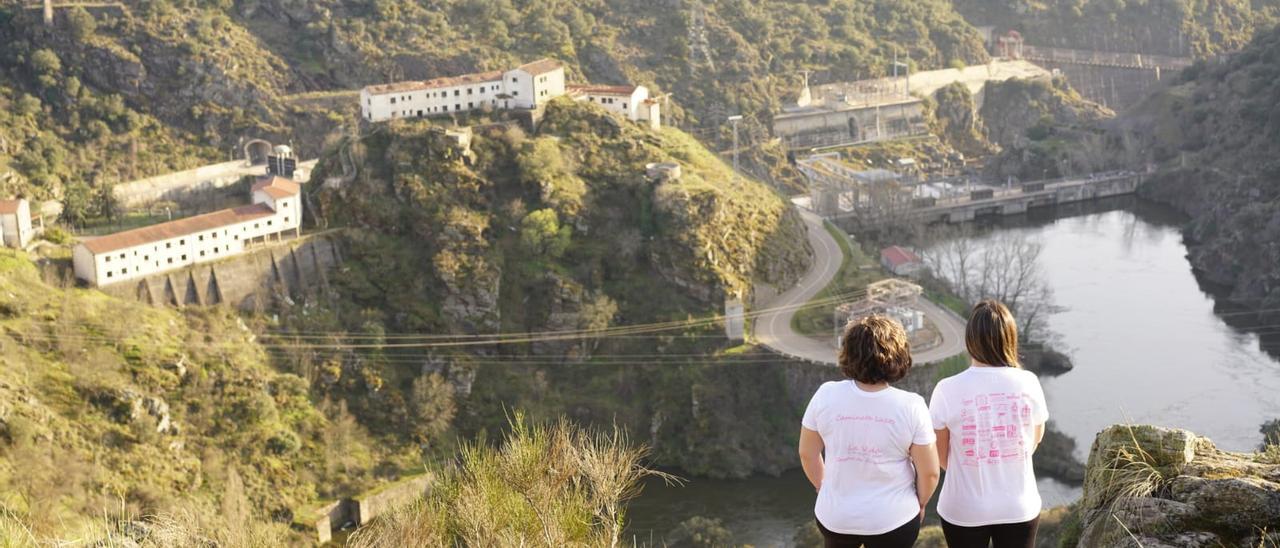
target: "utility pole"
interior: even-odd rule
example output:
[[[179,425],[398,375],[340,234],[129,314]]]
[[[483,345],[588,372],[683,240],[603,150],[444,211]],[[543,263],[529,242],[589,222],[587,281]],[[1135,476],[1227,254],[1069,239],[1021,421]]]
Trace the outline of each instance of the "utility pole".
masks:
[[[738,129],[739,123],[742,119],[742,115],[729,116],[727,120],[732,123],[733,129],[733,167],[735,172],[739,172],[739,144]]]
[[[910,71],[909,62],[910,60],[908,51],[907,56],[907,63],[902,63],[898,61],[897,52],[895,48],[893,64],[893,76],[895,83],[898,76],[898,69],[900,66],[904,68],[904,72],[906,76],[906,86],[905,95],[909,95],[909,69]]]
[[[43,0],[43,21],[46,26],[52,26],[54,21],[54,14],[52,0]]]

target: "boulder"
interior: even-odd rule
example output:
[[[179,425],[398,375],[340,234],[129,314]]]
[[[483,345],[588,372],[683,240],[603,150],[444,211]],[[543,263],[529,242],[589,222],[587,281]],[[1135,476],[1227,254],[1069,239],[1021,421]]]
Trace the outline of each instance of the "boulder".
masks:
[[[1081,534],[1076,545],[1082,548],[1252,546],[1267,545],[1263,537],[1280,524],[1280,462],[1268,453],[1249,454],[1225,452],[1216,448],[1210,441],[1187,431],[1142,425],[1120,425],[1103,430],[1095,439],[1087,465],[1084,495],[1077,511],[1081,517]]]

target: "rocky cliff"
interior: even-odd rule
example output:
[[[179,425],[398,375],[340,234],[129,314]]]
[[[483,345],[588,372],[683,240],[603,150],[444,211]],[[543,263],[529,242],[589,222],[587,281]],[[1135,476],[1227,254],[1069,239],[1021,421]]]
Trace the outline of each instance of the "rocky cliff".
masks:
[[[1012,80],[988,84],[984,92],[984,101],[979,113],[988,140],[1001,148],[1000,153],[989,160],[987,167],[989,174],[1002,179],[1010,176],[1023,180],[1045,179],[1099,170],[1109,162],[1108,144],[1097,124],[1115,115],[1110,110],[1084,99],[1068,85],[1064,78]]]
[[[1259,36],[1249,47],[1225,61],[1200,63],[1185,72],[1182,82],[1154,95],[1119,118],[1113,123],[1118,149],[1130,163],[1151,162],[1161,169],[1140,192],[1145,197],[1173,205],[1191,216],[1185,231],[1192,265],[1204,279],[1227,288],[1231,301],[1255,309],[1273,309],[1280,305],[1280,249],[1273,244],[1280,239],[1280,188],[1274,183],[1280,176],[1280,109],[1280,29]]]
[[[1083,498],[1075,510],[1079,524],[1063,532],[1062,545],[1085,547],[1162,547],[1276,546],[1280,538],[1280,446],[1271,446],[1256,454],[1232,453],[1217,449],[1210,440],[1185,431],[1143,425],[1110,427],[1099,434],[1091,449]]]

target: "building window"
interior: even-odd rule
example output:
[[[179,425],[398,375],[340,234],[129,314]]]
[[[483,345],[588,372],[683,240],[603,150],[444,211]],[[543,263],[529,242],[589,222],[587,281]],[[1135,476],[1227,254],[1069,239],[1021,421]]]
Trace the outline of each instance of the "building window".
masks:
[[[255,223],[254,228],[256,229],[260,228],[260,224],[259,223]]]
[[[198,241],[204,241],[204,235],[200,234],[202,235],[198,235]]]
[[[106,273],[106,277],[109,278],[110,278],[114,275],[113,274],[111,271],[107,271]]]
[[[517,91],[513,91],[512,94],[514,96],[518,96],[518,89]]]
[[[471,88],[467,88],[467,93],[468,95],[472,95],[473,93],[473,89]]]
[[[121,274],[122,276],[127,275],[127,267],[122,269],[121,270]]]
[[[393,96],[390,100],[390,104],[396,104],[396,98],[394,97]]]
[[[201,257],[205,256],[205,251],[201,249],[200,254]]]
[[[474,104],[472,102],[468,102],[468,109],[470,109],[474,108]]]
[[[512,83],[518,83],[518,79],[514,77],[512,79]]]
[[[454,90],[454,96],[460,96],[461,92],[461,90]]]
[[[173,259],[174,258],[170,257],[166,259],[168,264],[172,264],[173,263]]]
[[[144,255],[143,260],[144,258],[144,262],[145,261],[149,260],[149,255]]]
[[[180,239],[179,242],[180,245],[185,245],[185,239]]]
[[[284,218],[284,222],[288,223],[289,221],[289,217],[287,216],[285,217]]]
[[[111,262],[112,257],[110,256],[105,256],[105,262]]]
[[[273,222],[274,221],[268,220],[267,222],[267,226],[272,226]]]
[[[460,111],[461,109],[461,104],[455,104],[455,109],[456,111]]]
[[[182,262],[187,260],[187,256],[188,255],[184,254],[181,257]]]

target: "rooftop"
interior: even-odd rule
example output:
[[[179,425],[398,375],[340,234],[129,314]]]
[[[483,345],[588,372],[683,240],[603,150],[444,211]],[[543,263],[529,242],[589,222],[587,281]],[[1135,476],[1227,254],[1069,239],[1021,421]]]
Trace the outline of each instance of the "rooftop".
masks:
[[[284,198],[299,194],[300,190],[300,184],[290,179],[277,176],[261,179],[252,186],[252,191],[262,191],[272,198],[277,199]]]
[[[26,200],[20,199],[0,199],[0,214],[14,214],[18,212],[20,205]]]
[[[881,256],[882,260],[887,261],[893,268],[901,265],[921,262],[921,259],[914,253],[906,249],[899,246],[891,246],[881,250]]]
[[[566,86],[568,91],[596,95],[610,95],[629,96],[633,94],[638,86],[630,85],[593,85],[587,84],[585,85],[570,85]]]
[[[487,71],[489,72],[473,73],[455,76],[441,77],[423,81],[406,81],[387,84],[367,86],[365,90],[372,94],[380,94],[431,89],[486,82],[496,82],[502,79],[503,71]]]
[[[252,204],[229,209],[226,209],[117,233],[85,241],[81,243],[93,254],[99,254],[170,239],[273,215],[274,211],[266,204]]]
[[[532,75],[536,76],[548,73],[563,67],[562,63],[554,59],[548,58],[544,58],[533,62],[527,63],[517,67],[517,70],[522,70]]]

